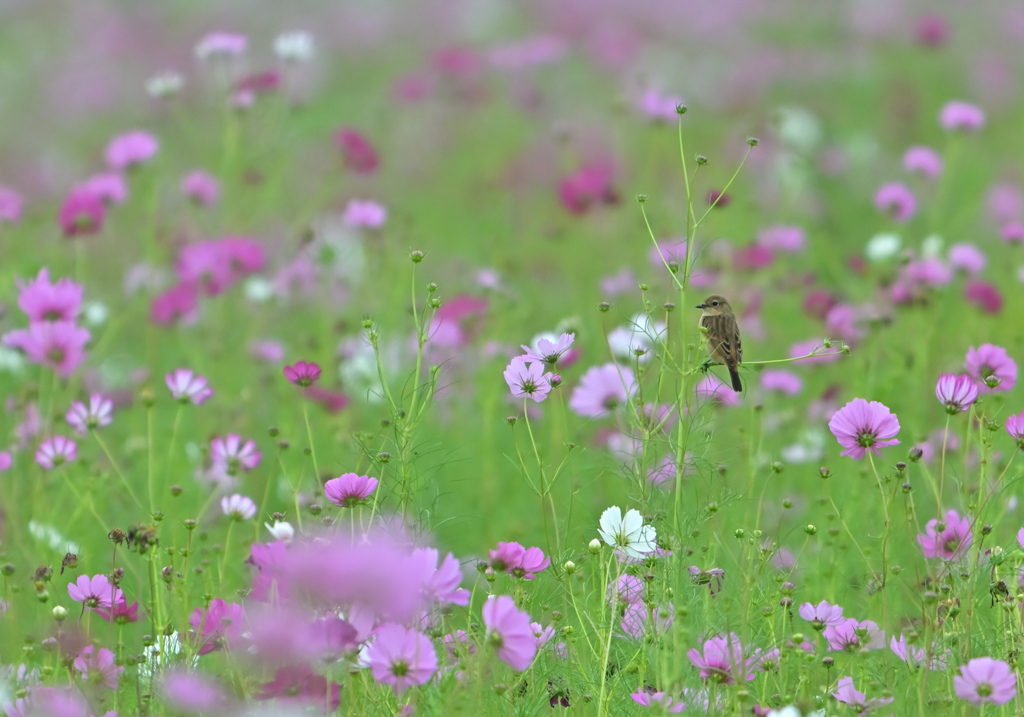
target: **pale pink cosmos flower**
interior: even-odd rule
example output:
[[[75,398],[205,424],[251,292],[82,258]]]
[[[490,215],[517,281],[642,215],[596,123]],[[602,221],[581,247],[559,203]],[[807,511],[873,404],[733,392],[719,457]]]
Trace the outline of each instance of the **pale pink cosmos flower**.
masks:
[[[1024,223],[1013,221],[1004,225],[1000,231],[1000,236],[1003,241],[1007,243],[1016,245],[1024,243]]]
[[[244,53],[247,46],[247,38],[239,34],[215,31],[207,34],[198,42],[194,49],[196,55],[199,59],[204,60],[235,57]]]
[[[874,197],[874,202],[878,210],[889,215],[898,222],[905,222],[912,218],[916,211],[917,206],[916,199],[911,191],[904,185],[900,183],[888,183],[879,188]]]
[[[960,674],[953,677],[954,690],[957,697],[977,705],[988,703],[1003,705],[1014,699],[1017,692],[1017,678],[1015,673],[1006,662],[988,657],[974,658],[960,668]]]
[[[74,321],[80,311],[83,293],[83,286],[66,277],[64,277],[51,284],[48,268],[43,267],[39,272],[36,278],[24,283],[21,279],[15,279],[19,289],[18,306],[27,316],[30,322],[53,321]]]
[[[258,466],[262,455],[252,439],[244,441],[236,434],[229,434],[228,436],[214,438],[211,442],[211,456],[214,466],[224,471],[229,475],[235,475],[239,468],[247,472]]]
[[[966,516],[962,517],[954,510],[948,510],[944,520],[932,519],[926,523],[925,532],[916,536],[925,558],[939,558],[945,560],[954,560],[963,557],[973,543],[973,536],[970,519]]]
[[[948,258],[952,266],[973,275],[980,273],[984,268],[986,264],[986,257],[975,245],[967,243],[958,243],[951,246],[948,252]]]
[[[408,629],[395,623],[386,623],[375,629],[373,641],[366,650],[365,659],[375,679],[380,683],[391,685],[396,694],[402,694],[409,686],[426,684],[438,669],[437,655],[433,644],[429,638],[413,629]]]
[[[970,347],[967,353],[964,365],[966,370],[974,379],[981,393],[990,393],[994,391],[1009,391],[1016,385],[1018,369],[1015,361],[1009,357],[1005,348],[986,343],[977,348]]]
[[[596,417],[603,416],[626,403],[636,386],[635,376],[629,368],[621,367],[613,362],[589,368],[583,375],[578,386],[573,390],[569,402],[569,408],[579,415],[586,417]]]
[[[45,469],[50,470],[67,462],[75,461],[77,454],[77,446],[74,441],[64,436],[57,435],[40,443],[35,456],[36,463]]]
[[[284,346],[280,342],[272,340],[256,340],[249,344],[248,350],[251,356],[268,363],[275,364],[280,362],[284,359],[285,351]]]
[[[239,641],[245,626],[245,612],[242,605],[235,603],[227,603],[219,598],[212,600],[206,610],[197,607],[189,616],[189,622],[194,631],[193,637],[199,644],[198,654],[202,656],[221,649],[232,649]]]
[[[78,189],[94,194],[107,204],[121,204],[127,199],[127,185],[123,175],[119,172],[106,172],[92,176],[78,186]]]
[[[932,148],[925,146],[912,146],[905,153],[902,160],[904,169],[909,172],[923,175],[929,178],[935,178],[941,174],[943,167],[943,161],[940,155]]]
[[[116,665],[114,653],[104,648],[97,650],[95,646],[89,645],[82,649],[73,662],[73,667],[81,673],[82,680],[93,685],[102,686],[112,690],[116,690],[119,676],[124,672],[125,668]]]
[[[947,660],[952,656],[948,649],[942,654],[936,652],[936,645],[932,644],[932,653],[930,658],[923,648],[914,648],[907,640],[905,636],[901,634],[899,640],[894,636],[891,637],[889,646],[892,652],[903,661],[913,668],[919,668],[927,663],[928,670],[937,671],[945,671]]]
[[[1007,432],[1014,440],[1019,448],[1024,451],[1024,411],[1023,413],[1008,416],[1005,422],[1005,428]]]
[[[740,394],[714,376],[709,373],[700,380],[694,387],[694,393],[698,400],[705,401],[713,401],[718,404],[725,406],[732,406],[739,405],[741,401]]]
[[[10,469],[13,464],[13,459],[10,452],[6,451],[0,451],[0,472],[6,471]]]
[[[796,373],[778,369],[767,369],[762,372],[760,377],[761,381],[761,385],[765,390],[778,391],[790,396],[799,394],[803,386],[803,381]]]
[[[638,103],[639,109],[651,119],[673,123],[677,122],[679,117],[676,107],[685,104],[680,97],[673,95],[665,95],[654,89],[650,89],[643,94]]]
[[[73,322],[61,320],[52,322],[32,322],[27,329],[19,329],[8,332],[0,339],[4,345],[20,349],[25,352],[30,362],[43,365],[53,369],[63,377],[69,376],[85,359],[85,345],[92,337],[88,330],[76,326]]]
[[[260,685],[260,692],[254,696],[261,700],[275,699],[279,709],[291,708],[296,711],[287,714],[300,714],[314,707],[323,714],[333,713],[340,706],[340,685],[331,682],[315,671],[309,663],[287,665],[279,668],[275,671],[273,680]]]
[[[624,574],[619,577],[615,584],[609,584],[606,591],[606,595],[609,603],[614,606],[615,598],[628,605],[634,604],[640,602],[643,598],[646,591],[646,584],[641,578],[628,574]]]
[[[874,621],[858,621],[852,618],[846,618],[839,623],[827,626],[823,634],[829,645],[829,650],[856,652],[862,649],[883,649],[885,645],[883,632]]]
[[[950,374],[941,374],[938,380],[935,391],[937,399],[945,406],[947,412],[953,415],[967,410],[977,399],[979,395],[979,390],[972,377],[965,374],[956,375]]]
[[[1017,185],[1007,182],[1003,182],[993,185],[988,191],[986,197],[987,208],[994,222],[998,224],[1024,219],[1024,193]]]
[[[797,253],[803,250],[806,244],[806,235],[804,230],[797,226],[772,226],[760,230],[757,236],[757,243],[762,246],[773,250],[789,253]]]
[[[554,626],[544,626],[536,622],[531,622],[531,628],[537,641],[537,647],[538,651],[553,638],[555,637],[556,632]]]
[[[533,579],[536,573],[543,571],[550,565],[550,558],[546,557],[540,547],[526,548],[517,542],[499,542],[496,550],[489,551],[490,566],[493,570],[504,572],[518,578]]]
[[[327,481],[324,487],[324,493],[326,498],[336,505],[350,508],[360,504],[368,498],[378,486],[378,479],[371,477],[363,476],[353,473],[347,473]]]
[[[95,608],[111,608],[115,605],[125,603],[121,589],[111,584],[105,575],[96,575],[91,578],[87,575],[79,575],[75,582],[67,584],[69,596],[73,601],[83,603],[84,607]]]
[[[102,228],[106,212],[102,198],[94,192],[79,188],[72,191],[64,201],[58,213],[58,221],[66,238],[96,234]]]
[[[984,111],[975,105],[960,101],[950,101],[941,108],[939,115],[939,123],[941,128],[947,131],[962,131],[973,132],[982,128],[985,124],[986,119]]]
[[[514,397],[519,398],[529,398],[539,403],[546,399],[551,389],[551,373],[544,373],[544,364],[536,361],[528,364],[525,357],[518,356],[513,358],[504,371],[503,375]]]
[[[314,362],[299,361],[292,365],[286,365],[283,370],[284,375],[288,381],[301,387],[308,387],[315,383],[321,376],[321,367]]]
[[[159,141],[152,135],[143,131],[136,130],[115,137],[108,145],[105,152],[105,159],[108,166],[113,170],[122,171],[134,165],[143,163],[151,159],[157,152],[159,148]]]
[[[535,346],[520,345],[524,352],[524,358],[528,361],[536,361],[554,366],[564,354],[570,351],[575,337],[575,333],[562,333],[557,339],[553,341],[546,337],[541,337],[536,340]]]
[[[842,607],[837,605],[833,605],[826,601],[822,601],[816,605],[807,602],[800,605],[799,612],[800,616],[805,620],[811,622],[813,628],[818,631],[822,631],[827,627],[840,624],[844,620]]]
[[[470,592],[460,587],[463,577],[459,562],[451,552],[438,564],[440,553],[434,548],[416,548],[412,552],[407,563],[407,568],[421,586],[421,595],[428,603],[451,604],[465,606],[469,604]]]
[[[183,177],[180,183],[180,189],[185,196],[196,204],[203,206],[211,206],[217,203],[221,192],[220,184],[214,176],[202,170],[194,170]]]
[[[197,672],[196,671],[173,671],[163,676],[160,685],[160,691],[168,706],[187,714],[231,714],[231,701],[215,681]]]
[[[388,214],[386,207],[374,201],[353,199],[348,202],[342,216],[343,221],[348,227],[377,229],[385,224]]]
[[[252,519],[255,515],[257,511],[257,505],[249,498],[236,493],[232,495],[222,497],[220,504],[223,513],[233,520],[240,521],[244,521]]]
[[[513,599],[506,595],[488,597],[482,609],[483,618],[487,633],[487,643],[494,647],[499,658],[517,670],[525,670],[530,666],[537,651],[537,642],[532,630],[530,616],[526,613],[518,610]]]
[[[16,224],[21,218],[23,201],[21,195],[10,187],[0,185],[0,223]]]
[[[888,408],[879,402],[856,398],[838,411],[829,422],[829,429],[844,448],[840,455],[862,460],[869,451],[881,457],[880,448],[899,444],[895,437],[899,432],[900,426],[896,415],[890,412]]]
[[[753,668],[757,660],[757,655],[745,657],[740,637],[730,632],[727,636],[716,636],[704,642],[702,650],[692,649],[688,651],[687,656],[693,665],[699,668],[699,675],[702,679],[711,680],[717,683],[730,685],[736,683],[737,679],[741,681],[751,681],[755,679]]]
[[[876,708],[894,701],[894,697],[866,699],[866,694],[855,690],[852,677],[842,677],[837,684],[837,690],[831,694],[839,701],[851,706],[857,714],[865,715]]]
[[[179,368],[165,375],[165,382],[174,399],[184,404],[200,405],[213,395],[213,390],[208,385],[207,379],[196,374],[190,369]]]
[[[666,714],[678,714],[683,712],[687,708],[687,703],[674,698],[663,692],[657,692],[649,693],[645,691],[631,693],[631,698],[637,703],[645,707],[652,708]]]
[[[65,416],[66,421],[79,433],[84,435],[91,430],[107,426],[112,422],[112,412],[113,404],[111,400],[99,394],[90,394],[88,407],[79,401],[74,401]]]

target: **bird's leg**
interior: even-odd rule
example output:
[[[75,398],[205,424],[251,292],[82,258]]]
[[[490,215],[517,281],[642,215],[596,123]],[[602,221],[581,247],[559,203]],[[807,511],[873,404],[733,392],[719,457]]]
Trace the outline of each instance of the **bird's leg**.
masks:
[[[713,362],[709,357],[700,367],[700,371],[704,374],[707,374]]]

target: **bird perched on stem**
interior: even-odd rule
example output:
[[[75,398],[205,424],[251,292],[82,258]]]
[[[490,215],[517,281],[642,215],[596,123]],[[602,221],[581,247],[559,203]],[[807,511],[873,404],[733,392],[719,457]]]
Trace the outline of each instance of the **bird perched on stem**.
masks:
[[[738,326],[731,307],[725,297],[713,295],[696,307],[703,310],[699,324],[707,339],[710,358],[703,366],[704,370],[712,363],[724,364],[729,371],[733,390],[738,393],[742,391],[742,384],[737,370],[742,360],[742,346]]]

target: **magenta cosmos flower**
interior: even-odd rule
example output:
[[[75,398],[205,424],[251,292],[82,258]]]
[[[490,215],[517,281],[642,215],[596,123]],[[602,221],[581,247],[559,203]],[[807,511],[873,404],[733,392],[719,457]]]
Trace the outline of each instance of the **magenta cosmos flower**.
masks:
[[[645,707],[659,709],[662,713],[669,714],[675,714],[682,713],[687,707],[686,703],[675,699],[664,692],[656,692],[652,693],[644,692],[637,692],[630,695],[635,702]]]
[[[837,690],[831,694],[839,701],[851,706],[858,714],[866,714],[876,708],[894,701],[894,697],[866,699],[866,694],[855,690],[852,677],[842,677],[837,684]]]
[[[200,170],[195,170],[184,176],[180,183],[180,189],[187,198],[196,204],[203,206],[211,206],[217,203],[220,195],[220,184],[217,179],[210,174]]]
[[[733,633],[729,633],[726,637],[716,636],[704,642],[702,652],[696,649],[689,650],[687,655],[693,665],[699,668],[701,678],[730,685],[735,683],[738,676],[743,682],[755,679],[752,667],[757,663],[757,655],[745,660],[743,647],[739,637]],[[733,670],[739,670],[739,676]]]
[[[308,706],[319,707],[322,714],[334,712],[340,704],[340,686],[335,683],[330,683],[321,675],[315,672],[309,664],[288,665],[276,670],[273,681],[262,684],[256,697],[261,700],[276,699],[279,705],[290,705],[300,710]]]
[[[159,148],[159,141],[152,135],[144,131],[136,130],[117,136],[108,144],[105,154],[105,160],[110,168],[116,170],[124,170],[134,165],[143,163],[151,159],[157,152]]]
[[[105,208],[102,198],[94,192],[83,189],[76,189],[69,194],[60,208],[58,215],[58,220],[63,232],[66,237],[86,236],[97,233],[102,227],[105,215]]]
[[[78,186],[79,189],[95,194],[106,204],[120,204],[126,200],[128,192],[124,176],[118,172],[105,172],[92,176]]]
[[[375,679],[381,683],[391,685],[396,694],[401,694],[410,686],[425,684],[437,671],[438,663],[435,648],[429,638],[413,629],[408,629],[395,623],[384,623],[374,633],[374,640],[366,650],[365,657]]]
[[[857,652],[862,649],[883,649],[885,645],[884,640],[884,632],[872,621],[858,621],[852,618],[845,618],[841,622],[827,626],[823,634],[829,645],[829,650],[840,651]]]
[[[20,349],[25,352],[30,362],[46,366],[56,371],[61,376],[69,376],[85,359],[85,346],[92,336],[88,330],[78,327],[72,321],[57,321],[53,322],[32,322],[27,329],[19,329],[9,332],[3,336],[2,341],[5,345]]]
[[[598,417],[606,414],[626,402],[635,389],[636,380],[633,373],[629,368],[621,367],[613,362],[589,368],[580,379],[580,384],[573,390],[569,403],[569,408],[582,417]]]
[[[980,705],[987,702],[999,705],[1005,704],[1016,697],[1016,675],[1006,662],[988,657],[974,658],[960,668],[960,674],[953,678],[954,690],[957,696],[976,705]]]
[[[537,650],[537,642],[532,630],[530,616],[526,613],[518,610],[513,599],[506,595],[488,598],[482,609],[483,618],[487,631],[487,642],[495,648],[499,658],[515,670],[526,670],[532,662]]]
[[[800,605],[799,612],[800,616],[805,620],[811,622],[812,627],[817,631],[822,631],[827,627],[841,623],[846,618],[843,618],[843,608],[837,605],[833,605],[826,601],[822,601],[816,605],[807,602]]]
[[[538,339],[534,348],[524,345],[520,346],[525,353],[524,357],[527,361],[544,363],[554,366],[563,355],[571,349],[575,337],[574,333],[563,333],[554,341],[543,337]]]
[[[758,244],[771,250],[789,253],[797,253],[803,250],[806,244],[806,233],[800,226],[773,226],[764,228],[758,232],[757,239]]]
[[[905,636],[901,634],[898,640],[895,636],[891,637],[889,646],[892,652],[903,661],[913,668],[919,668],[927,663],[928,669],[934,671],[944,671],[946,667],[946,659],[952,655],[949,650],[941,654],[936,651],[936,645],[932,643],[932,654],[930,659],[923,648],[914,648],[907,640]]]
[[[1005,423],[1006,430],[1016,443],[1018,447],[1024,450],[1024,411],[1022,413],[1008,416]]]
[[[110,608],[114,605],[124,603],[124,598],[120,588],[113,586],[105,575],[96,575],[92,577],[85,575],[80,575],[75,582],[68,585],[68,594],[73,601],[83,603],[84,607],[95,608]]]
[[[73,402],[65,417],[66,421],[81,434],[85,434],[91,430],[109,425],[112,421],[112,401],[99,394],[91,394],[88,406],[78,401]]]
[[[964,365],[965,369],[974,379],[981,393],[989,393],[996,390],[1001,391],[1009,391],[1015,386],[1017,378],[1017,366],[1014,360],[1008,356],[1006,349],[990,344],[984,344],[976,349],[972,347],[968,350]]]
[[[190,616],[189,623],[194,630],[199,632],[192,636],[199,641],[199,656],[225,648],[230,649],[240,638],[245,627],[245,615],[242,605],[235,603],[229,604],[219,598],[211,601],[207,609],[196,608]]]
[[[432,548],[417,548],[412,551],[407,562],[408,572],[421,587],[421,594],[427,602],[468,606],[470,595],[468,590],[459,587],[463,578],[459,562],[451,552],[438,565],[439,552]]]
[[[350,508],[360,504],[368,498],[378,486],[378,479],[371,477],[363,476],[353,473],[347,473],[327,481],[324,487],[324,493],[326,498],[338,506]]]
[[[935,392],[938,399],[945,407],[946,411],[952,415],[966,411],[977,399],[979,395],[979,390],[971,376],[963,374],[958,375],[948,374],[942,374],[938,380]]]
[[[518,578],[533,579],[536,573],[543,571],[550,565],[550,558],[546,557],[539,547],[526,548],[517,542],[498,542],[498,549],[489,551],[490,566],[493,570],[504,572]]]
[[[387,219],[388,213],[385,206],[374,201],[353,199],[348,202],[342,217],[343,222],[349,227],[358,228],[377,229],[384,225]]]
[[[614,169],[610,163],[601,161],[586,164],[560,182],[558,190],[559,198],[566,209],[575,214],[584,214],[596,204],[614,204],[618,202],[618,194],[613,184]]]
[[[986,265],[987,261],[985,256],[977,246],[969,243],[958,243],[951,246],[948,252],[948,258],[951,265],[956,268],[961,269],[970,274],[977,274],[981,272]]]
[[[240,521],[249,520],[254,517],[257,511],[257,505],[249,498],[236,493],[232,495],[222,497],[221,502],[222,512],[233,520]]]
[[[310,386],[320,378],[321,374],[321,367],[314,362],[298,361],[291,366],[286,365],[283,370],[284,375],[288,381],[299,386],[304,387]]]
[[[978,279],[971,279],[964,287],[963,295],[966,301],[989,314],[996,314],[1000,312],[1004,303],[1003,297],[998,288],[992,283]]]
[[[833,416],[828,425],[833,434],[844,448],[840,455],[862,460],[869,450],[880,456],[880,448],[900,444],[895,438],[900,429],[896,415],[891,413],[888,408],[878,402],[857,398],[848,403]]]
[[[941,108],[939,115],[939,124],[945,131],[962,131],[973,132],[979,130],[984,126],[986,119],[984,111],[975,105],[960,101],[950,101]]]
[[[211,456],[214,467],[223,471],[230,475],[235,475],[240,468],[245,471],[250,471],[259,465],[261,455],[252,439],[244,441],[236,434],[230,434],[225,438],[217,437],[211,441]]]
[[[165,383],[174,399],[184,404],[200,405],[213,395],[213,390],[208,387],[206,378],[198,375],[188,369],[180,368],[165,375]]]
[[[352,128],[342,128],[335,133],[334,140],[341,153],[344,166],[353,173],[361,175],[371,174],[376,171],[379,165],[379,157],[375,148],[364,135]]]
[[[900,183],[889,183],[880,187],[874,198],[874,202],[878,210],[889,215],[898,222],[905,222],[912,218],[916,211],[916,200],[912,192],[904,185]]]
[[[519,398],[529,398],[539,403],[545,400],[550,392],[552,374],[544,372],[544,364],[536,361],[528,364],[526,357],[518,356],[512,359],[503,373],[505,379],[514,397]]]
[[[97,650],[95,646],[89,645],[83,649],[74,660],[73,667],[81,673],[83,681],[113,690],[117,689],[118,679],[125,668],[116,665],[114,653],[104,648]]]
[[[36,278],[25,283],[20,280],[16,280],[19,289],[18,306],[27,316],[30,322],[74,321],[79,313],[82,301],[83,287],[68,278],[62,278],[51,284],[48,269],[44,267],[39,272]]]
[[[973,536],[969,519],[965,516],[961,518],[956,510],[948,510],[944,520],[932,519],[927,522],[925,533],[917,535],[917,539],[925,558],[940,558],[946,560],[951,560],[961,557],[971,547],[973,540]]]
[[[909,172],[923,175],[930,178],[935,178],[941,174],[943,166],[943,160],[936,151],[929,147],[923,146],[912,146],[905,153],[902,160],[904,169]]]
[[[50,470],[67,462],[74,461],[77,455],[77,445],[73,440],[61,435],[57,435],[40,443],[35,456],[36,462],[46,470]]]

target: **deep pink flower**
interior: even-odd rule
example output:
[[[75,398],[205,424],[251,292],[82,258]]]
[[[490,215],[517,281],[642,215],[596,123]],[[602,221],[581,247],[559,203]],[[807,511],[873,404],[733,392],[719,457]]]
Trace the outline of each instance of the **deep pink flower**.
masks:
[[[1019,448],[1024,451],[1024,412],[1018,414],[1008,416],[1005,422],[1005,428],[1008,433],[1014,440]]]
[[[813,628],[818,631],[824,630],[827,627],[836,625],[840,623],[844,620],[842,607],[837,605],[833,605],[826,601],[822,601],[815,606],[809,602],[801,604],[799,611],[800,616],[805,620],[811,622]]]
[[[539,547],[526,548],[517,542],[499,542],[497,550],[491,550],[489,554],[491,568],[497,571],[505,572],[518,578],[533,579],[536,573],[543,571],[550,565],[550,558],[546,557]]]
[[[769,369],[762,372],[760,377],[762,387],[766,390],[774,390],[791,396],[799,394],[803,386],[803,381],[796,373],[778,369]]]
[[[179,253],[176,269],[182,283],[198,285],[205,293],[216,295],[223,292],[238,280],[263,268],[266,262],[265,253],[260,245],[252,239],[241,237],[227,237],[219,240],[198,242],[184,247]]]
[[[873,401],[869,402],[859,397],[848,403],[833,416],[828,425],[830,430],[844,448],[840,455],[862,460],[869,450],[880,456],[880,448],[901,443],[894,437],[899,433],[900,427],[897,416],[881,403]]]
[[[732,200],[731,195],[719,190],[712,189],[708,191],[706,198],[707,204],[712,207],[720,209],[728,206]]]
[[[241,521],[253,519],[257,511],[257,505],[249,498],[240,494],[234,494],[229,496],[223,496],[221,500],[221,506],[223,514],[234,520]]]
[[[483,618],[487,631],[487,642],[496,649],[499,658],[517,670],[525,670],[530,666],[537,651],[536,639],[532,630],[530,616],[526,613],[518,610],[513,599],[505,594],[497,597],[491,596],[485,603],[482,610]]]
[[[6,186],[0,185],[0,224],[6,223],[15,224],[20,221],[21,217],[23,200],[20,194],[14,190]]]
[[[91,430],[109,425],[112,421],[112,410],[113,404],[111,400],[99,394],[90,394],[88,407],[79,401],[74,401],[65,416],[66,421],[81,434],[86,434]]]
[[[866,699],[866,694],[856,690],[851,677],[842,677],[837,684],[837,690],[831,694],[839,701],[849,705],[860,715],[865,715],[876,708],[894,701],[894,697]]]
[[[888,183],[879,188],[874,198],[874,202],[878,210],[889,215],[898,222],[906,222],[915,215],[917,204],[913,193],[904,185],[900,183]]]
[[[196,204],[204,206],[212,206],[218,201],[220,194],[220,184],[217,179],[207,172],[200,170],[195,170],[184,176],[181,181],[180,188],[184,195]]]
[[[730,685],[735,683],[738,677],[741,681],[750,681],[756,678],[753,669],[758,656],[744,657],[744,650],[739,636],[730,633],[726,636],[716,636],[704,642],[702,650],[692,649],[688,651],[687,656],[693,665],[699,668],[701,678]]]
[[[918,42],[927,47],[937,47],[946,43],[949,38],[949,26],[945,19],[940,15],[934,14],[926,14],[919,19],[915,27],[915,36]]]
[[[239,639],[245,626],[243,606],[233,603],[229,604],[219,598],[211,601],[209,606],[205,611],[201,608],[196,608],[190,616],[189,622],[194,631],[193,636],[198,642],[200,656],[221,649],[232,649]]]
[[[359,175],[371,174],[376,171],[379,165],[379,157],[376,150],[366,137],[356,130],[351,128],[342,128],[335,133],[334,140],[341,152],[344,166],[352,172]]]
[[[535,361],[528,364],[526,357],[518,356],[511,359],[503,374],[513,396],[517,398],[529,398],[539,403],[546,399],[551,389],[550,374],[544,372],[545,364]]]
[[[91,337],[90,331],[77,327],[72,321],[63,321],[30,323],[28,329],[18,329],[9,332],[2,337],[3,344],[17,348],[25,352],[29,361],[52,368],[62,376],[69,376],[85,359],[84,347]]]
[[[133,165],[143,163],[154,157],[159,148],[159,141],[153,136],[143,131],[132,131],[116,137],[107,146],[105,157],[108,166],[115,170],[123,170]]]
[[[50,282],[48,269],[44,267],[39,272],[36,278],[27,282],[15,279],[19,289],[18,306],[27,316],[30,323],[46,321],[74,321],[80,312],[83,292],[83,286],[66,277],[60,279],[55,283]]]
[[[984,111],[978,107],[961,101],[950,101],[941,108],[939,115],[939,123],[942,129],[949,131],[965,131],[972,132],[981,129],[984,125],[986,120]]]
[[[578,386],[573,390],[569,402],[569,408],[579,415],[585,417],[597,417],[605,415],[626,402],[635,389],[636,383],[634,374],[629,368],[621,367],[613,362],[589,368],[583,375]]]
[[[198,285],[194,282],[181,282],[153,299],[150,308],[150,318],[153,323],[164,326],[170,325],[179,320],[188,323],[194,322],[198,315],[198,298],[199,292]]]
[[[306,391],[306,398],[321,405],[331,414],[335,414],[341,411],[350,401],[347,395],[341,392],[329,390],[316,386],[311,386]]]
[[[860,621],[850,618],[845,618],[840,622],[826,627],[823,634],[829,645],[829,650],[857,652],[861,649],[883,649],[885,645],[884,638],[884,632],[880,630],[877,624],[871,621]]]
[[[593,162],[584,165],[560,182],[558,192],[560,200],[567,210],[575,214],[584,214],[596,204],[616,204],[620,198],[613,184],[614,170],[610,162]]]
[[[988,657],[974,658],[960,668],[960,674],[953,677],[954,689],[956,696],[978,706],[987,702],[999,705],[1006,704],[1015,698],[1017,690],[1017,678],[1015,673],[1006,662]]]
[[[77,455],[77,447],[74,441],[61,435],[57,435],[40,443],[35,456],[36,463],[45,469],[50,470],[67,462],[74,461]]]
[[[936,397],[945,407],[948,413],[953,414],[966,411],[978,398],[979,390],[972,377],[964,374],[957,375],[949,374],[944,374],[939,377],[936,387]]]
[[[97,651],[94,645],[89,645],[82,650],[75,659],[73,663],[74,668],[81,673],[82,680],[96,685],[105,687],[112,690],[116,690],[119,676],[123,673],[125,668],[116,665],[114,653],[102,647]]]
[[[903,156],[903,168],[909,172],[922,174],[930,178],[934,178],[942,174],[943,162],[939,154],[930,147],[922,146],[911,146]]]
[[[71,192],[65,200],[58,213],[58,220],[66,237],[84,236],[97,233],[102,227],[105,215],[105,208],[102,198],[94,192],[82,189],[76,189]]]
[[[659,712],[667,714],[676,714],[681,713],[686,709],[687,704],[668,695],[664,692],[657,692],[649,693],[645,691],[630,694],[630,696],[635,702],[645,707],[657,709]]]
[[[104,620],[121,624],[133,623],[138,621],[138,615],[139,605],[138,601],[134,601],[130,606],[123,601],[115,604],[110,608],[96,608],[95,612]]]
[[[105,204],[121,204],[127,197],[127,185],[123,175],[119,172],[107,172],[94,175],[78,186],[77,190],[88,192],[98,196]]]
[[[211,458],[214,466],[231,475],[237,474],[239,468],[245,471],[250,471],[259,465],[261,454],[253,440],[242,441],[241,437],[236,434],[231,434],[227,436],[214,438],[211,442]]]
[[[279,668],[275,673],[272,681],[262,684],[256,698],[261,700],[276,699],[279,704],[301,709],[305,707],[316,707],[323,713],[335,712],[340,704],[340,686],[336,683],[330,683],[321,675],[315,672],[308,663]]]
[[[992,314],[999,313],[1003,305],[1003,298],[1000,292],[996,286],[988,282],[976,279],[968,282],[964,289],[964,297],[968,302],[973,304],[987,313]]]
[[[425,684],[437,671],[438,663],[435,648],[429,638],[413,629],[408,629],[395,623],[386,623],[374,630],[374,640],[366,650],[365,657],[374,677],[378,682],[391,685],[396,694],[402,694],[408,687]]]
[[[732,259],[732,266],[737,271],[741,271],[754,272],[768,267],[774,262],[774,254],[772,248],[758,244],[752,244],[736,250],[733,254]]]
[[[832,292],[822,289],[815,289],[806,294],[802,303],[802,311],[811,318],[815,318],[823,321],[830,310],[838,304],[838,300]]]
[[[349,227],[358,228],[363,227],[371,229],[377,229],[384,225],[387,219],[388,213],[385,206],[373,201],[352,199],[348,202],[342,217],[343,222]]]
[[[978,274],[983,270],[986,264],[986,257],[977,246],[969,243],[958,243],[951,246],[948,252],[948,258],[952,266],[963,270],[970,274]]]
[[[258,72],[244,76],[235,85],[235,93],[251,93],[254,95],[275,91],[280,88],[282,80],[282,76],[279,72],[272,70]]]
[[[374,491],[378,485],[378,479],[371,477],[363,476],[353,473],[347,473],[327,481],[324,487],[324,493],[326,498],[338,506],[351,508],[365,501]]]
[[[208,387],[206,378],[198,375],[189,369],[180,368],[165,375],[165,382],[174,399],[184,404],[200,405],[213,395],[213,390]]]
[[[110,608],[114,605],[124,603],[124,597],[119,587],[113,586],[105,575],[96,575],[91,578],[86,575],[79,575],[75,583],[68,583],[68,594],[73,601],[83,603],[85,607],[96,608],[100,607]]]
[[[452,604],[464,606],[469,604],[470,592],[460,587],[463,577],[459,562],[451,552],[438,565],[439,552],[432,548],[417,548],[412,551],[407,562],[407,569],[416,581],[422,585],[421,594],[428,603]]]
[[[970,521],[967,516],[962,517],[954,510],[948,510],[944,520],[932,519],[926,523],[925,533],[917,535],[917,539],[925,558],[939,558],[945,560],[952,560],[962,557],[973,543],[973,535]]]
[[[981,393],[989,393],[993,391],[1009,391],[1015,386],[1017,379],[1017,365],[1008,355],[1006,349],[990,344],[984,344],[977,348],[970,347],[967,353],[964,365],[966,370],[974,379]]]
[[[772,226],[760,230],[757,236],[757,243],[762,246],[775,251],[790,253],[798,253],[804,249],[806,242],[806,235],[803,229],[797,226]]]
[[[283,371],[287,380],[302,387],[309,387],[319,379],[321,374],[321,368],[316,362],[297,361],[295,364],[284,367]]]
[[[915,648],[907,642],[906,637],[901,634],[899,640],[894,636],[890,639],[890,650],[911,667],[918,668],[926,664],[931,671],[942,671],[946,669],[947,658],[951,658],[951,653],[948,649],[942,654],[937,653],[935,643],[932,644],[932,654],[930,659],[923,648]]]
[[[198,42],[194,49],[196,56],[203,60],[234,57],[243,54],[247,47],[247,38],[239,34],[216,31],[207,34]]]

